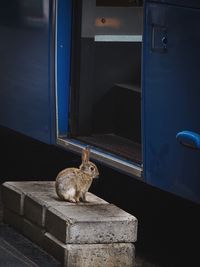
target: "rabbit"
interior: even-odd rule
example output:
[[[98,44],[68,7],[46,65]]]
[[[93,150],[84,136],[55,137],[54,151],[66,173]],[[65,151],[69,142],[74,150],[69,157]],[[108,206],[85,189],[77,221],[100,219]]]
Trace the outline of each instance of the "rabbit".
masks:
[[[86,147],[86,148],[82,150],[82,164],[78,167],[80,168],[67,168],[58,173],[55,184],[56,192],[59,198],[67,201],[76,203],[81,201],[83,202],[87,202],[86,198],[86,194],[88,191],[92,183],[93,179],[98,177],[99,176],[99,172],[96,165],[90,161],[89,160],[90,155],[90,151],[89,147]]]

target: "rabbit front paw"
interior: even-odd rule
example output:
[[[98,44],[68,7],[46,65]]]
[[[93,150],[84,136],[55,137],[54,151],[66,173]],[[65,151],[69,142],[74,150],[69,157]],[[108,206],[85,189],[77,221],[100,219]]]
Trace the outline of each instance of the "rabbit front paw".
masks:
[[[88,201],[87,201],[86,197],[86,193],[81,193],[80,197],[80,201],[86,203],[90,202]]]

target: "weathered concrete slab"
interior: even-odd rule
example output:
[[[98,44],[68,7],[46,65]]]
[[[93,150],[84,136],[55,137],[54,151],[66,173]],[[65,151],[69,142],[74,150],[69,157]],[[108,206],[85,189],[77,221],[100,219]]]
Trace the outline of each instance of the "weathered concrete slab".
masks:
[[[21,215],[23,215],[24,201],[25,196],[27,193],[36,192],[42,192],[44,193],[51,192],[55,191],[55,182],[36,181],[30,182],[21,182],[17,181],[19,182],[6,182],[2,184],[2,201],[4,206],[9,209]]]
[[[3,213],[4,213],[3,219],[4,223],[5,223],[11,226],[35,243],[40,246],[41,246],[42,248],[45,231],[45,230],[41,228],[27,220],[22,216],[10,210],[5,208]]]
[[[31,182],[7,182],[2,185],[2,197],[4,208],[4,221],[14,227],[38,245],[42,247],[59,260],[62,261],[65,267],[73,266],[74,267],[103,267],[134,266],[134,262],[135,252],[133,242],[137,241],[137,219],[133,216],[114,205],[110,204],[94,195],[89,192],[87,198],[90,203],[81,203],[77,204],[61,201],[56,195],[54,182],[46,182],[35,181]]]
[[[21,190],[16,187],[13,186],[9,184],[3,184],[2,189],[2,199],[3,205],[7,208],[20,215],[24,214],[23,213],[23,207],[24,199],[25,195],[24,194]]]
[[[23,221],[23,230],[22,232],[24,235],[25,236],[35,243],[41,247],[43,246],[43,242],[44,238],[45,230],[41,228],[36,225],[25,219]]]
[[[58,200],[55,192],[51,192],[46,194],[44,193],[28,193],[25,198],[24,203],[24,217],[28,219],[37,225],[41,227],[44,227],[45,225],[45,221],[46,211],[49,206],[56,202],[56,203],[60,201]]]
[[[74,204],[72,203],[60,200],[55,192],[44,193],[42,192],[37,193],[33,192],[35,193],[29,193],[25,196],[24,205],[24,216],[31,221],[41,227],[45,227],[46,210],[50,208],[50,207],[65,206],[74,206]],[[92,205],[107,204],[109,203],[91,193],[87,192],[87,197],[88,203],[81,203],[75,204],[79,206],[84,205]]]
[[[50,233],[46,232],[44,235],[43,245],[43,249],[48,253],[54,257],[63,264],[64,264],[66,256],[67,253],[66,248],[67,245],[63,243],[57,239],[52,235]]]
[[[63,266],[67,267],[71,266],[76,267],[108,267],[134,267],[135,249],[133,244],[127,243],[100,244],[77,244],[65,245],[50,234],[46,232],[44,239],[44,248],[47,252],[51,254],[56,258],[63,263]]]
[[[6,208],[4,208],[3,213],[3,222],[11,226],[17,230],[18,231],[22,233],[23,231],[23,217],[20,215]]]
[[[137,219],[133,216],[119,208],[114,205],[109,204],[109,205],[104,204],[100,205],[86,205],[80,206],[76,205],[66,206],[60,206],[47,209],[46,218],[46,222],[45,227],[49,233],[53,235],[62,242],[68,244],[83,244],[106,243],[119,243],[129,242],[131,243],[137,241]]]

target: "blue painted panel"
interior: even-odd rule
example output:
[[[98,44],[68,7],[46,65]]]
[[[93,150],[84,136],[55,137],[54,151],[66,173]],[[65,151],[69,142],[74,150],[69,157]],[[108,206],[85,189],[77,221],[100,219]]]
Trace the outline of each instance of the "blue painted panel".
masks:
[[[70,71],[71,49],[71,45],[72,11],[72,0],[59,0],[57,5],[57,48],[56,46],[57,52],[57,93],[58,115],[57,119],[58,127],[58,131],[59,135],[66,135],[68,131],[69,108],[70,86]]]
[[[31,1],[13,0],[11,1],[1,1],[0,14],[0,36],[1,34],[0,48],[0,125],[4,126],[39,140],[49,143],[51,142],[51,130],[52,120],[50,108],[49,73],[49,28],[50,22],[49,15],[49,11],[52,1],[41,1],[43,0]]]
[[[184,7],[189,7],[200,8],[200,1],[198,0],[147,0],[147,2],[152,2],[161,3],[173,5],[176,5]]]
[[[200,134],[200,125],[199,120],[200,106],[199,102],[200,94],[199,64],[200,60],[200,37],[199,33],[200,17],[200,10],[171,6],[155,4],[146,4],[146,19],[145,23],[146,31],[146,35],[144,39],[144,54],[143,105],[144,161],[144,175],[147,182],[152,185],[192,200],[196,202],[200,202],[200,151],[189,149],[181,145],[176,139],[177,133],[186,130],[193,131]],[[164,50],[156,50],[151,47],[163,48],[165,46]],[[167,37],[167,42],[163,43],[163,36]]]

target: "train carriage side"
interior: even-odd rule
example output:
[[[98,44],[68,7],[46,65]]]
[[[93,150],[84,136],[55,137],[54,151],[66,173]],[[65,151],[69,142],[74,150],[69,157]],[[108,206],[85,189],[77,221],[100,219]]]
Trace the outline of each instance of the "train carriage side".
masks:
[[[200,165],[199,137],[200,131],[198,119],[200,86],[198,76],[199,49],[200,39],[198,28],[200,21],[200,5],[197,0],[189,1],[159,0],[155,1],[125,0],[76,0],[39,0],[35,1],[11,0],[9,6],[5,0],[1,5],[0,14],[0,30],[2,38],[0,44],[0,71],[0,125],[11,129],[46,143],[62,147],[79,153],[83,147],[89,144],[92,150],[92,158],[120,172],[125,173],[148,184],[198,203],[200,202],[200,187],[199,183]]]

